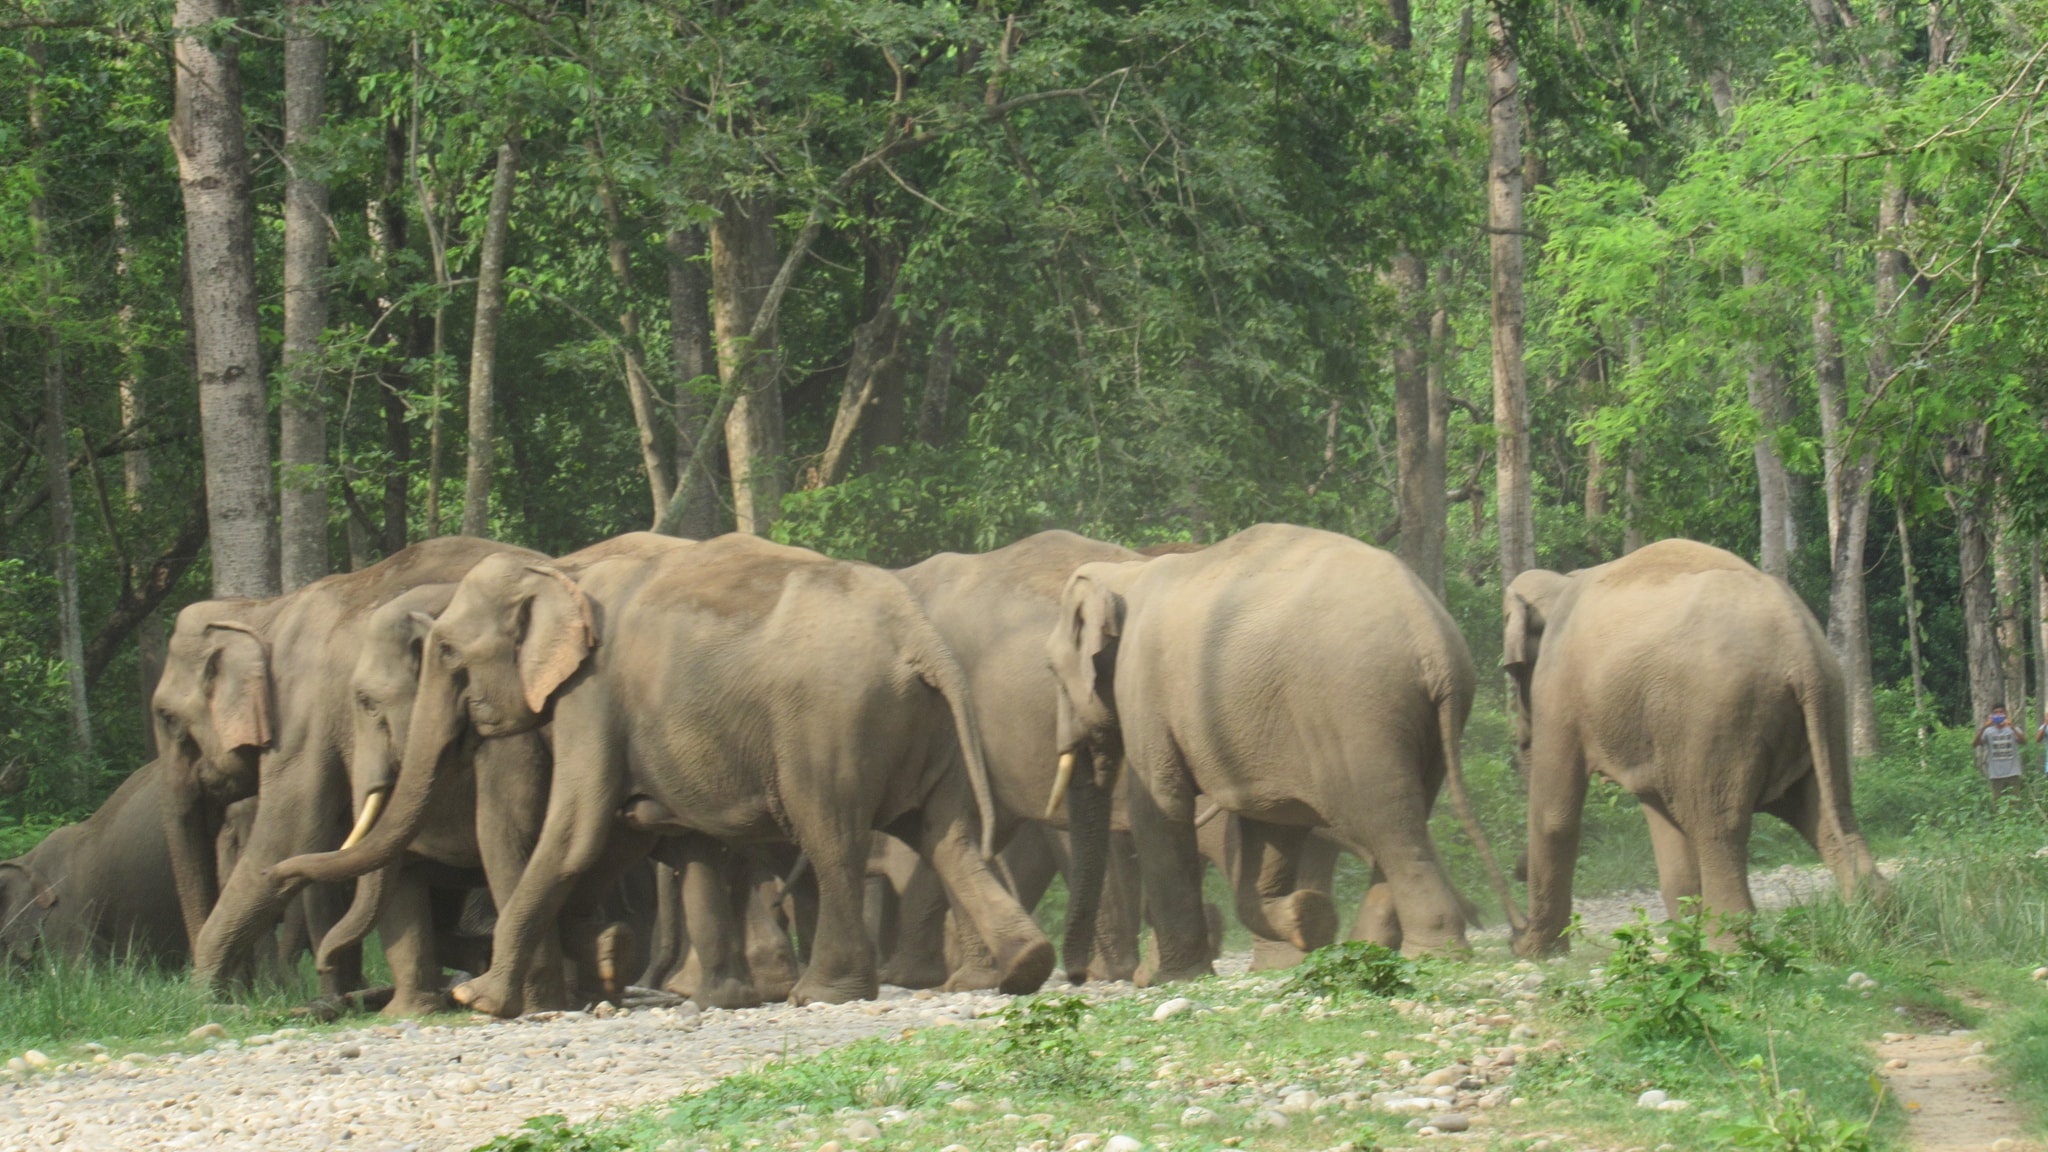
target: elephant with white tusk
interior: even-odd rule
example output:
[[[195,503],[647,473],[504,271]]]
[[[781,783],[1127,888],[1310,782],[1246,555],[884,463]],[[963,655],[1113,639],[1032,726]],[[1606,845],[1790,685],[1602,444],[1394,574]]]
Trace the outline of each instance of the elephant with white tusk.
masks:
[[[1051,970],[1051,946],[984,863],[989,788],[972,697],[950,652],[900,584],[878,570],[735,534],[661,555],[611,558],[576,571],[508,558],[479,562],[429,633],[410,735],[389,808],[367,837],[350,851],[287,861],[276,870],[285,877],[335,880],[385,866],[417,831],[434,795],[445,752],[472,733],[489,743],[549,724],[555,759],[541,836],[514,895],[500,907],[490,971],[455,990],[458,1001],[483,1012],[516,1015],[541,929],[618,845],[645,856],[656,837],[707,835],[729,843],[793,841],[808,857],[819,889],[818,933],[809,967],[789,996],[796,1003],[872,997],[879,988],[860,908],[870,829],[885,828],[915,841],[971,916],[1015,991],[1035,988]]]
[[[1602,774],[1637,796],[1650,829],[1667,913],[1678,916],[1682,899],[1698,896],[1714,912],[1737,916],[1754,910],[1747,883],[1747,845],[1753,813],[1769,812],[1795,827],[1832,868],[1844,897],[1882,884],[1851,807],[1843,674],[1817,622],[1789,586],[1724,550],[1687,540],[1665,540],[1600,566],[1565,574],[1537,569],[1520,574],[1505,591],[1504,663],[1515,684],[1518,731],[1529,778],[1528,929],[1515,940],[1517,953],[1533,956],[1564,949],[1583,808],[1591,774]]]
[[[1127,801],[1159,957],[1139,978],[1153,983],[1208,974],[1195,801],[1201,795],[1239,818],[1238,916],[1256,934],[1308,950],[1334,940],[1337,916],[1327,894],[1294,885],[1298,862],[1310,830],[1319,827],[1375,864],[1388,883],[1404,948],[1413,951],[1464,947],[1464,910],[1442,867],[1426,823],[1438,789],[1447,779],[1461,816],[1486,861],[1492,858],[1465,797],[1458,747],[1476,679],[1469,652],[1443,606],[1396,557],[1347,537],[1286,525],[1259,525],[1200,551],[1137,562],[1084,564],[1068,581],[1045,650],[1061,684],[1059,749],[1120,747],[1126,765]],[[1495,867],[1493,880],[1512,921],[1519,916]]]

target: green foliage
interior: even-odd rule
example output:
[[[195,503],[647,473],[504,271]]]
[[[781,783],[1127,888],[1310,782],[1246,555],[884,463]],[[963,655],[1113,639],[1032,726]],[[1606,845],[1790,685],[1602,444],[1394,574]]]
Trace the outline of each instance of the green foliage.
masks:
[[[1759,1088],[1752,1105],[1750,1119],[1717,1125],[1709,1134],[1721,1147],[1736,1152],[1871,1152],[1871,1122],[1821,1116],[1799,1088],[1785,1088],[1779,1079],[1774,1056],[1768,1069],[1760,1056],[1749,1061],[1747,1066],[1758,1074]]]
[[[1728,1010],[1717,994],[1727,985],[1729,967],[1723,954],[1712,950],[1705,916],[1695,900],[1679,920],[1666,922],[1667,938],[1661,950],[1652,927],[1640,911],[1635,923],[1613,931],[1616,946],[1606,964],[1606,983],[1597,1007],[1622,1037],[1649,1041],[1696,1040],[1709,1034],[1711,1021]]]
[[[1034,1083],[1080,1089],[1090,1085],[1096,1062],[1081,1034],[1082,1022],[1091,1005],[1080,996],[1046,993],[1016,1000],[1002,1010],[997,1017],[1002,1032],[996,1048],[1022,1079]]]
[[[1287,987],[1291,991],[1340,1000],[1351,996],[1390,997],[1414,990],[1420,971],[1418,964],[1393,950],[1369,941],[1351,941],[1333,944],[1309,953],[1292,972]]]

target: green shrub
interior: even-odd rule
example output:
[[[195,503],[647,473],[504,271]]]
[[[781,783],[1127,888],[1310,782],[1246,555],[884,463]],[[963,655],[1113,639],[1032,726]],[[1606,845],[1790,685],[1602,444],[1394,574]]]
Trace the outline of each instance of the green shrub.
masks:
[[[1357,995],[1387,997],[1414,990],[1419,974],[1418,964],[1393,950],[1369,941],[1353,941],[1330,945],[1310,953],[1297,966],[1287,984],[1287,990],[1340,999]]]

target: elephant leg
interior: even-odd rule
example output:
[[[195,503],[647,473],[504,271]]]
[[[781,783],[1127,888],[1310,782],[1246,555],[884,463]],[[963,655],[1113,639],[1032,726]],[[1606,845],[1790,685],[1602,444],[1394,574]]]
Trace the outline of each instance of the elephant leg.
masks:
[[[656,862],[654,866],[654,906],[647,964],[635,984],[644,988],[660,988],[680,964],[681,904],[680,877],[676,870],[665,863]]]
[[[1128,981],[1134,978],[1139,962],[1139,938],[1142,915],[1139,865],[1132,835],[1128,831],[1110,833],[1103,896],[1097,915],[1093,951],[1087,973],[1090,980]]]
[[[1665,811],[1659,798],[1647,798],[1642,805],[1652,842],[1667,919],[1678,920],[1683,913],[1683,900],[1700,897],[1702,889],[1699,863],[1690,840]]]
[[[1052,944],[980,855],[978,823],[965,781],[954,775],[933,790],[917,819],[919,848],[944,883],[954,911],[964,916],[992,956],[991,966],[999,976],[997,987],[1008,994],[1035,992],[1051,973],[1056,959]]]
[[[945,956],[947,914],[949,909],[943,882],[929,863],[920,858],[911,871],[898,900],[897,927],[897,947],[881,974],[883,982],[902,987],[919,989],[936,987],[947,981],[949,970]]]
[[[298,896],[305,910],[305,926],[308,946],[315,949],[326,958],[318,972],[322,997],[336,997],[364,987],[363,953],[360,941],[329,949],[324,946],[326,938],[345,918],[353,898],[352,885],[314,884],[306,887]],[[296,969],[296,953],[287,971]]]
[[[789,993],[789,1003],[834,1003],[874,998],[880,991],[873,950],[866,933],[863,900],[868,838],[864,830],[840,820],[828,821],[811,817],[796,829],[797,840],[809,858],[818,893],[817,933],[808,968]]]
[[[422,1015],[441,1010],[445,1006],[440,991],[440,966],[434,943],[433,917],[429,890],[416,871],[400,867],[390,880],[377,928],[394,986],[393,995],[382,1014],[393,1017]]]
[[[1330,944],[1336,936],[1336,915],[1327,891],[1299,886],[1299,864],[1312,830],[1298,826],[1283,826],[1240,816],[1237,873],[1233,878],[1237,916],[1255,936],[1286,943],[1298,955]]]
[[[1363,898],[1348,939],[1369,941],[1397,951],[1403,946],[1403,934],[1391,886],[1375,866],[1372,880]]]
[[[561,917],[564,952],[576,963],[579,999],[617,1002],[623,998],[630,979],[645,965],[639,935],[630,921],[617,918],[619,889],[633,868],[643,863],[659,838],[650,833],[613,828],[595,862],[574,880],[565,908],[573,910]]]
[[[885,875],[870,873],[866,878],[864,894],[864,908],[869,934],[876,950],[879,971],[885,973],[890,970],[898,945],[898,908],[897,893]]]
[[[1730,948],[1756,910],[1747,881],[1747,856],[1752,813],[1742,810],[1722,814],[1720,820],[1691,837],[1698,865],[1703,903],[1716,916],[1713,926],[1716,946]]]
[[[1003,977],[993,956],[960,908],[952,907],[946,920],[947,952],[950,973],[942,989],[949,992],[988,990],[1000,987]],[[1018,847],[1015,841],[989,865],[1005,888],[1018,898],[1019,905],[1028,911],[1042,895],[1049,877],[1039,882],[1033,898],[1025,899],[1020,893],[1016,876],[1009,866],[1013,856],[1010,849]],[[1033,849],[1028,847],[1022,851],[1028,854]]]
[[[477,840],[491,898],[497,910],[506,909],[514,898],[540,834],[550,800],[547,746],[536,736],[530,734],[482,741],[474,755],[477,789]],[[565,978],[559,925],[551,922],[536,936],[519,999],[526,1011],[565,1009],[572,1005]],[[492,964],[496,966],[501,955],[494,926]]]
[[[1402,951],[1409,954],[1467,949],[1464,906],[1452,887],[1428,830],[1431,793],[1422,772],[1409,773],[1390,763],[1377,776],[1380,786],[1372,791],[1370,809],[1349,808],[1332,814],[1331,836],[1369,856],[1388,885],[1399,924]]]
[[[1590,780],[1581,756],[1556,730],[1563,725],[1555,721],[1535,727],[1529,757],[1527,882],[1528,924],[1524,933],[1514,941],[1514,951],[1521,956],[1541,956],[1569,949],[1563,935],[1572,914],[1572,881],[1580,844],[1583,808]]]
[[[755,988],[763,1002],[785,1001],[801,977],[802,965],[782,909],[784,902],[805,903],[804,893],[815,890],[805,883],[809,869],[792,884],[787,883],[788,871],[757,866],[739,877],[739,887],[733,892],[743,931],[745,963]]]
[[[458,1004],[497,1016],[516,1016],[526,1009],[524,994],[542,944],[578,880],[598,866],[614,831],[612,816],[620,803],[602,766],[558,761],[541,834],[509,900],[501,902],[493,942],[492,969],[453,990]],[[556,721],[558,748],[581,748],[584,756],[605,754],[606,734],[569,732],[559,714]]]
[[[1137,973],[1137,983],[1147,986],[1214,974],[1208,955],[1207,927],[1201,899],[1203,860],[1197,841],[1192,796],[1184,787],[1163,800],[1155,791],[1158,773],[1141,769],[1134,755],[1127,804],[1139,855],[1147,917],[1153,928],[1156,959]],[[1183,779],[1186,773],[1175,764],[1171,775]]]
[[[687,995],[704,1007],[737,1008],[756,1006],[763,1002],[747,971],[742,926],[736,913],[735,864],[726,848],[707,837],[687,836],[674,841],[669,856],[678,870],[682,917],[688,925],[690,945],[695,957],[694,978],[686,988],[671,980],[668,990]]]

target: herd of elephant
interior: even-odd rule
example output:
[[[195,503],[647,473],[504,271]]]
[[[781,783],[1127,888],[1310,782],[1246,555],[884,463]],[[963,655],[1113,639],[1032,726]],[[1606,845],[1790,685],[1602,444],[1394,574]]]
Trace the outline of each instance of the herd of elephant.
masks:
[[[311,947],[327,994],[361,987],[363,940],[376,931],[392,976],[386,1013],[417,1014],[456,1003],[498,1016],[565,1006],[655,983],[718,1007],[873,998],[882,984],[1035,991],[1055,970],[1055,951],[1028,911],[1060,870],[1069,888],[1065,976],[1171,981],[1209,973],[1220,925],[1201,897],[1205,858],[1226,870],[1238,918],[1280,963],[1340,934],[1329,880],[1339,848],[1370,862],[1373,882],[1348,934],[1411,951],[1464,948],[1473,909],[1450,884],[1428,818],[1445,783],[1526,956],[1562,947],[1589,776],[1606,775],[1642,799],[1666,901],[1747,913],[1746,847],[1753,813],[1781,816],[1819,850],[1847,897],[1881,883],[1851,810],[1843,677],[1818,625],[1790,588],[1719,548],[1673,539],[1574,574],[1527,571],[1506,589],[1504,646],[1528,787],[1527,916],[1519,910],[1472,814],[1459,757],[1477,674],[1466,643],[1439,599],[1395,556],[1339,534],[1269,523],[1211,545],[1136,551],[1052,530],[982,555],[942,554],[895,572],[737,534],[700,542],[636,532],[558,558],[476,538],[443,537],[273,599],[201,601],[180,612],[152,704],[159,753],[91,817],[0,868],[0,944],[17,957],[33,946],[190,961],[196,983],[218,991]],[[1140,919],[1151,924],[1153,954],[1138,962]],[[475,974],[445,992],[444,967]]]

